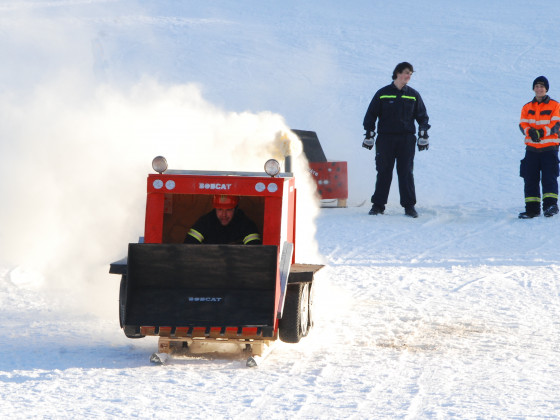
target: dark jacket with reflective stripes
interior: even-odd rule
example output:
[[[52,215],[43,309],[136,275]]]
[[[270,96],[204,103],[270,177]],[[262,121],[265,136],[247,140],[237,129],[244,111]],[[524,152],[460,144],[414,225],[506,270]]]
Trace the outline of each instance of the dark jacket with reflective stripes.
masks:
[[[208,244],[261,244],[262,240],[255,223],[246,216],[241,209],[236,209],[233,219],[227,226],[223,226],[220,222],[214,210],[206,214],[199,219],[187,233],[184,243],[197,244],[201,243]]]
[[[420,95],[417,91],[407,85],[400,90],[393,83],[378,90],[371,101],[365,116],[363,124],[365,130],[375,131],[377,119],[377,132],[381,134],[415,134],[416,132],[414,121],[418,122],[420,130],[426,130],[430,128],[429,119],[426,108]]]

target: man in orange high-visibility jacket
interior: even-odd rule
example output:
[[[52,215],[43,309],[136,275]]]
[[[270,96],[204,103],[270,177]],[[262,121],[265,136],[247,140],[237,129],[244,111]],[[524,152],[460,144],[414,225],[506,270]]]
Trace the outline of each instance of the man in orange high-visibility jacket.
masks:
[[[526,152],[520,166],[520,176],[524,178],[525,211],[519,214],[519,218],[526,219],[539,216],[541,211],[541,198],[540,183],[542,183],[542,200],[543,212],[546,217],[550,217],[558,213],[558,187],[559,165],[558,152],[560,141],[559,137],[560,125],[560,103],[550,98],[547,94],[549,87],[549,83],[545,76],[538,76],[533,83],[533,89],[535,93],[534,99],[522,107],[519,127],[525,136]]]

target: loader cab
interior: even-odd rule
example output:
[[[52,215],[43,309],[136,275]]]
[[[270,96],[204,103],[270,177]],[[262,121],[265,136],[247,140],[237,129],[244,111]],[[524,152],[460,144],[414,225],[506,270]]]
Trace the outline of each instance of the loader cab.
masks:
[[[202,216],[213,210],[212,199],[214,195],[204,194],[165,194],[164,199],[163,225],[162,234],[162,243],[183,243],[186,234],[196,221]],[[242,210],[248,218],[252,220],[257,226],[259,233],[263,233],[264,219],[265,201],[264,197],[244,196],[240,196],[239,201],[238,208]]]
[[[177,244],[182,243],[188,230],[203,215],[212,210],[212,197],[217,194],[235,195],[240,197],[238,206],[256,225],[263,238],[263,245],[275,245],[279,253],[285,242],[295,247],[296,209],[296,195],[295,180],[291,173],[269,172],[265,163],[265,172],[192,171],[166,169],[159,171],[154,167],[158,173],[148,175],[144,242],[155,244]],[[292,263],[295,257],[293,252]]]

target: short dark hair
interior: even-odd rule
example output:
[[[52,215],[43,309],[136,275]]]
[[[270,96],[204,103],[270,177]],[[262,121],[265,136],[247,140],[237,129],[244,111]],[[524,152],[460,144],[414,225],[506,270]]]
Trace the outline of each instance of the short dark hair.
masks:
[[[412,72],[414,72],[412,64],[411,64],[407,62],[402,62],[398,64],[397,65],[393,71],[392,80],[396,80],[397,76],[398,73],[402,73],[405,69],[409,69]]]

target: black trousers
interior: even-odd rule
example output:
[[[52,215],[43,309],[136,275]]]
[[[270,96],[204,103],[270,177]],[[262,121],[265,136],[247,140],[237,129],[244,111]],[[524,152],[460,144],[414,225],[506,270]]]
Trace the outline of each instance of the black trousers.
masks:
[[[526,154],[520,165],[520,176],[524,178],[524,184],[525,204],[527,210],[539,211],[541,203],[541,183],[542,185],[542,203],[544,208],[557,203],[558,199],[558,185],[557,178],[559,175],[559,167],[558,150],[549,150],[542,152],[537,152],[526,149]]]
[[[413,173],[413,164],[416,147],[416,138],[414,134],[379,134],[376,143],[376,155],[375,160],[377,173],[377,177],[375,191],[371,198],[371,202],[379,206],[384,206],[387,202],[392,180],[394,166],[396,161],[396,166],[399,186],[400,198],[400,204],[404,207],[416,204],[415,187]]]

